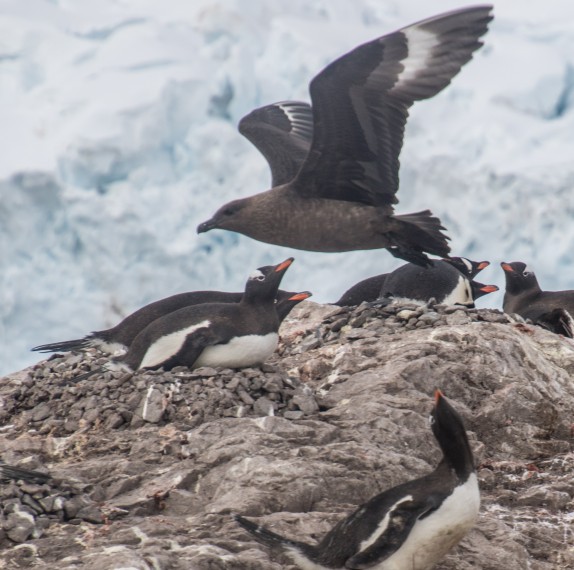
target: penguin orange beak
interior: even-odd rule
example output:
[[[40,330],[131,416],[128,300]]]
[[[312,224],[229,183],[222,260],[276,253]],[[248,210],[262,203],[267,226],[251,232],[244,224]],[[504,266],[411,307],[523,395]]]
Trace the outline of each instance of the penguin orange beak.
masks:
[[[291,257],[282,262],[275,267],[274,271],[276,272],[280,272],[284,271],[288,268],[290,267],[294,260],[295,259]]]
[[[444,396],[440,389],[436,389],[435,392],[434,397],[435,401],[435,405],[438,404],[439,400],[443,398],[444,398]]]
[[[514,271],[514,270],[510,264],[503,262],[501,264],[502,269],[506,272],[513,273]]]
[[[294,295],[288,298],[288,300],[293,301],[302,301],[312,296],[312,292],[304,291],[306,292],[301,292]]]
[[[490,265],[490,262],[486,261],[481,261],[478,265],[478,270],[482,271],[484,269]]]
[[[479,288],[480,291],[486,293],[491,293],[499,290],[499,287],[495,285],[486,285],[484,286]]]

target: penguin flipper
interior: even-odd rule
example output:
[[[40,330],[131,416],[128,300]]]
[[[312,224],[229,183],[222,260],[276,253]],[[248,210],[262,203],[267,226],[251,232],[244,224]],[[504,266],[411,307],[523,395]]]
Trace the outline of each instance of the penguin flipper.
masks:
[[[421,501],[412,501],[404,502],[391,512],[387,526],[379,536],[364,549],[360,551],[346,561],[345,568],[352,570],[361,570],[371,568],[387,559],[398,550],[404,542],[417,521],[430,513],[440,505],[440,498],[432,495],[426,497]]]
[[[533,321],[538,325],[550,331],[568,338],[574,338],[574,320],[571,315],[566,309],[558,308],[539,316]]]
[[[139,368],[157,368],[161,367],[166,371],[178,366],[185,366],[192,367],[202,353],[205,348],[218,344],[223,343],[229,340],[212,329],[207,327],[202,327],[187,335],[176,350],[171,354],[164,353],[162,356],[159,350],[157,355],[151,355],[151,351],[147,353],[141,363]]]

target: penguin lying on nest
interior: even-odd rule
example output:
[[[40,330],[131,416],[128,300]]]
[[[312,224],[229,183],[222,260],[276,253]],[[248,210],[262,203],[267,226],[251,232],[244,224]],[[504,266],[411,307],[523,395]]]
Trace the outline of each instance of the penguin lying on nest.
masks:
[[[393,273],[387,273],[368,278],[357,283],[345,292],[338,301],[332,304],[340,306],[353,306],[361,304],[363,302],[373,302],[378,299],[388,276]],[[495,286],[489,286],[472,281],[478,273],[489,265],[489,261],[482,261],[478,262],[462,257],[450,257],[441,261],[447,263],[454,267],[471,282],[473,299],[475,300],[479,297],[499,289]],[[423,292],[423,297],[427,296],[426,301],[432,297],[438,298],[440,292],[430,285],[427,292]],[[437,270],[444,273],[444,265],[439,265]],[[452,281],[452,272],[446,269],[448,273]],[[453,283],[453,288],[457,283],[457,279]]]
[[[501,266],[504,271],[506,283],[506,288],[503,300],[503,309],[505,313],[515,314],[555,333],[570,338],[574,338],[574,290],[552,291],[542,291],[535,274],[524,262],[502,262]]]
[[[79,381],[105,370],[123,370],[133,372],[142,369],[159,369],[170,370],[177,366],[196,368],[201,366],[239,368],[255,366],[264,362],[277,348],[280,319],[275,300],[282,277],[293,262],[292,257],[277,265],[263,267],[253,272],[247,282],[241,301],[237,303],[206,303],[182,308],[158,318],[141,331],[135,338],[126,354],[112,359],[104,367],[76,377],[73,381]],[[287,306],[280,310],[282,315],[299,302],[309,297],[310,292],[296,293],[286,300]]]
[[[235,520],[261,543],[271,547],[280,547],[302,570],[355,569],[389,570],[429,570],[453,548],[474,525],[478,515],[480,500],[477,478],[472,453],[463,423],[459,415],[438,389],[435,393],[435,402],[430,419],[432,431],[443,452],[443,458],[434,471],[427,475],[392,488],[374,497],[336,525],[317,545],[287,539],[238,515],[234,516]]]
[[[180,293],[155,301],[144,306],[127,316],[118,324],[112,328],[100,331],[95,331],[82,338],[45,344],[34,347],[30,350],[44,353],[76,351],[94,348],[109,354],[120,354],[126,352],[137,335],[150,324],[157,319],[182,308],[207,303],[239,303],[243,296],[243,292],[229,292],[205,290]],[[290,311],[297,303],[292,302],[294,296],[303,294],[279,290],[276,297],[276,307],[280,321],[284,320]]]

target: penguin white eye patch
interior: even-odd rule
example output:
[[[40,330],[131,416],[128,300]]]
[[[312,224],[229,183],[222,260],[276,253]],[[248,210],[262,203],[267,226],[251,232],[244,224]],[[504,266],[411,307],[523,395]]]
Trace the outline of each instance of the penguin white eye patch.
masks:
[[[257,280],[261,281],[265,279],[265,275],[260,271],[258,270],[256,270],[252,272],[249,277],[250,280]]]

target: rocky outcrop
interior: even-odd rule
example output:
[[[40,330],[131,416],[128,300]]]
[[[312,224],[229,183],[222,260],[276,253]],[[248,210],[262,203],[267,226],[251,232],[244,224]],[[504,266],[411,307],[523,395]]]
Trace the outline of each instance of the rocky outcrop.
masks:
[[[18,482],[1,487],[2,530],[0,540],[2,568],[52,568],[69,569],[136,568],[140,570],[286,570],[295,568],[279,553],[272,553],[252,540],[229,516],[234,512],[254,517],[280,534],[312,542],[360,503],[382,490],[430,471],[441,456],[427,422],[434,388],[440,388],[464,417],[478,464],[483,503],[478,525],[439,566],[442,570],[550,570],[574,568],[574,423],[574,343],[547,331],[513,321],[498,311],[427,307],[337,309],[305,302],[284,322],[279,352],[262,369],[147,372],[133,376],[105,374],[75,384],[72,378],[103,363],[97,354],[58,356],[2,380],[0,458],[29,468],[50,471],[55,478],[39,486]]]

